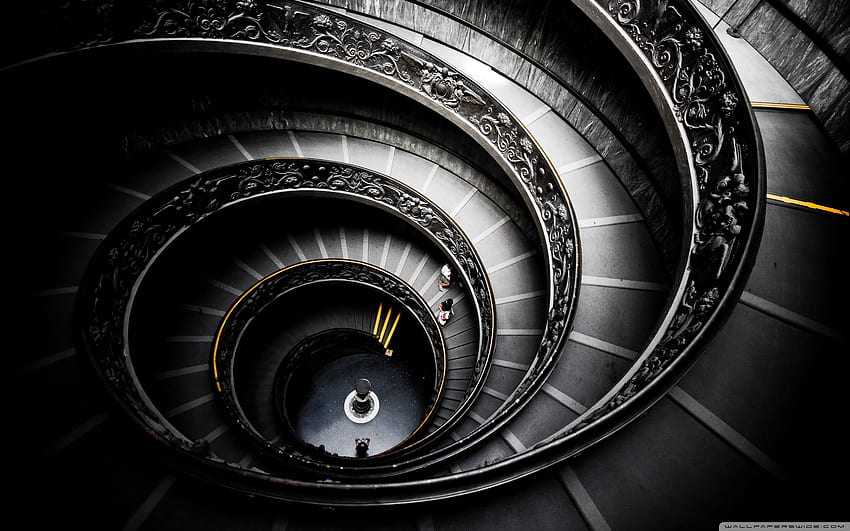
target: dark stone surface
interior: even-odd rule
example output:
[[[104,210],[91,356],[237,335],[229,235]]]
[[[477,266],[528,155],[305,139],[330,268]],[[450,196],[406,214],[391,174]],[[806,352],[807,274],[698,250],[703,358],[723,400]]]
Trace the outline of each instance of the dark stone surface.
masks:
[[[226,492],[198,483],[187,478],[180,477],[175,481],[154,511],[144,522],[140,530],[186,529],[197,526],[224,531],[237,531],[251,528],[274,530],[275,515],[284,515],[290,513],[281,507],[275,507],[247,497],[235,499],[228,497]]]
[[[846,217],[768,204],[765,225],[759,254],[745,289],[755,295],[836,330],[846,329],[849,313],[847,301],[850,296],[850,277],[846,274],[850,269],[850,248],[847,244],[848,222]]]
[[[641,352],[659,318],[667,297],[666,293],[654,292],[647,292],[589,285],[583,285],[581,294],[582,300],[578,306],[573,328],[577,331],[590,336],[624,348]]]
[[[38,291],[44,289],[57,289],[66,288],[78,285],[91,258],[101,243],[100,239],[82,237],[61,233],[49,233],[39,236],[39,245],[35,247],[30,255],[32,258],[27,271],[31,276],[31,282],[28,286],[29,291]]]
[[[842,0],[832,1],[800,0],[776,0],[764,1],[748,0],[732,3],[726,0],[702,0],[703,4],[710,8],[732,27],[782,75],[812,109],[844,156],[846,166],[850,164],[850,81],[847,76],[850,38],[850,4]]]
[[[632,365],[630,361],[573,341],[568,341],[559,361],[559,366],[548,381],[552,385],[586,407],[590,407],[610,390]]]
[[[533,478],[486,492],[466,499],[460,503],[437,505],[433,507],[433,529],[444,531],[465,531],[471,529],[509,530],[562,531],[566,529],[580,531],[588,528],[565,490],[557,479],[550,475]]]
[[[25,365],[39,359],[71,348],[74,344],[72,321],[76,299],[76,293],[63,293],[54,295],[34,296],[21,301],[16,311],[11,312],[9,330],[15,333],[9,338],[16,350],[16,355],[12,357],[12,366]]]
[[[323,3],[341,7],[398,24],[455,47],[485,62],[531,91],[580,132],[606,160],[631,193],[647,218],[653,220],[650,228],[663,251],[668,267],[678,259],[680,206],[678,198],[680,193],[676,168],[667,134],[645,89],[618,51],[603,37],[578,9],[568,3],[554,3],[537,0],[530,2],[515,2],[510,0],[462,2],[434,1],[429,4],[463,19],[520,51],[550,70],[561,82],[553,80],[549,74],[492,39],[430,9],[402,0],[378,4],[366,1],[329,0]],[[620,137],[613,136],[612,129],[599,120],[603,116]],[[592,108],[579,100],[574,93],[581,94]]]
[[[645,226],[639,222],[613,225],[603,225],[582,229],[582,244],[595,251],[585,253],[582,262],[583,274],[594,276],[619,279],[655,282],[665,282],[664,270]],[[624,255],[629,260],[623,260]]]
[[[831,434],[834,419],[843,415],[842,379],[850,367],[850,361],[837,345],[828,339],[800,329],[739,303],[725,327],[680,384],[686,392],[775,461],[792,476],[801,488],[822,494],[829,489],[821,479],[825,475],[850,470],[850,465],[842,439]]]
[[[727,10],[736,3],[735,0],[698,0],[703,4],[717,14],[720,15],[724,14]]]
[[[823,39],[844,61],[850,61],[850,3],[842,1],[806,0],[774,0],[778,3],[783,4],[807,26]]]
[[[792,22],[767,5],[762,5],[738,28],[742,36],[772,64],[806,100],[823,76],[834,67],[814,42],[796,28]]]
[[[784,196],[844,210],[850,210],[850,183],[840,154],[813,116],[808,113],[794,113],[777,110],[756,111],[756,117],[764,143],[768,193]]]
[[[577,418],[578,414],[570,409],[565,405],[545,393],[539,392],[525,407],[522,414],[514,418],[506,427],[527,447],[555,433],[563,427],[568,425]]]
[[[604,442],[591,448],[574,461],[572,467],[611,528],[615,530],[648,531],[683,529],[698,531],[716,531],[722,521],[783,520],[783,516],[798,515],[788,503],[791,499],[784,497],[779,483],[716,436],[698,421],[670,400],[664,399],[624,430],[620,430]]]
[[[314,375],[308,390],[299,405],[292,412],[292,419],[296,432],[301,439],[316,446],[323,445],[328,452],[350,457],[355,457],[355,438],[370,437],[369,455],[374,455],[389,449],[402,441],[412,433],[424,417],[427,398],[431,391],[430,385],[422,386],[400,361],[390,357],[369,353],[347,355],[328,363]],[[347,419],[344,410],[345,398],[355,388],[352,379],[357,377],[367,378],[372,384],[372,392],[378,396],[379,404],[377,415],[368,422],[359,424]]]
[[[756,9],[764,2],[761,0],[738,0],[726,7],[728,11],[724,13],[715,11],[717,13],[724,16],[725,21],[734,28],[737,28],[751,17]]]

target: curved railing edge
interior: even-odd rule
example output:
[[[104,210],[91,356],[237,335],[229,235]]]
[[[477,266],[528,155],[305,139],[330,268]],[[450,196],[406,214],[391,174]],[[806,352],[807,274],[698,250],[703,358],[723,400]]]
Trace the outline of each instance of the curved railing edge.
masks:
[[[682,299],[665,320],[667,325],[655,337],[652,350],[619,389],[626,391],[621,400],[610,400],[585,417],[590,420],[580,428],[564,435],[559,441],[577,440],[580,429],[586,434],[607,427],[603,420],[616,427],[615,411],[625,417],[628,412],[638,414],[646,409],[638,406],[653,391],[666,390],[674,372],[678,372],[699,354],[699,349],[716,330],[714,325],[722,322],[734,306],[742,286],[749,274],[760,239],[764,210],[764,177],[763,156],[751,110],[742,113],[734,92],[708,94],[712,102],[690,100],[691,105],[684,105],[679,119],[702,121],[705,128],[726,135],[725,131],[708,121],[743,115],[743,127],[752,126],[753,143],[740,143],[731,136],[731,154],[726,149],[722,160],[730,167],[721,171],[724,175],[716,179],[707,174],[699,185],[703,194],[694,214],[694,228],[688,275],[681,285]],[[671,5],[690,14],[693,23],[693,8],[686,3],[658,1],[648,4],[645,20],[635,16],[639,4],[634,0],[611,0],[605,10],[611,24],[630,25],[641,39],[642,26],[653,33],[670,22],[668,9]],[[696,150],[687,145],[687,152],[695,159],[700,157],[704,162],[695,164],[695,170],[718,158],[721,146],[702,146],[699,137],[694,136]],[[745,94],[726,56],[713,37],[708,37],[712,59],[723,64],[739,95]],[[704,27],[698,22],[688,27],[678,27],[680,41],[695,50],[707,46],[703,36],[690,30]],[[505,470],[522,460],[518,459],[490,467],[489,477],[493,478],[498,470]],[[528,453],[552,451],[560,445],[552,443]],[[722,286],[712,286],[705,279],[709,278],[722,279]],[[435,485],[450,480],[430,480],[422,485]],[[673,86],[678,82],[678,70],[674,65]],[[635,11],[619,11],[621,6],[631,6]],[[709,83],[717,81],[705,76],[701,81]],[[743,227],[737,222],[748,220],[750,224]],[[746,201],[736,201],[736,195],[743,196]],[[458,482],[470,476],[459,474]],[[672,100],[683,95],[674,91]],[[643,392],[637,387],[642,383],[647,391]],[[652,59],[644,59],[653,69]],[[647,387],[654,381],[665,383]],[[741,202],[746,211],[739,213]]]
[[[368,459],[372,460],[411,451],[416,448],[423,439],[419,432],[426,425],[438,408],[444,391],[447,366],[445,338],[435,316],[422,296],[401,278],[388,271],[358,260],[333,258],[324,258],[295,263],[275,271],[263,277],[242,294],[225,313],[213,339],[212,356],[212,375],[215,389],[235,423],[242,430],[246,431],[259,448],[276,456],[283,455],[285,443],[267,440],[253,424],[243,410],[234,389],[233,371],[243,330],[250,326],[251,320],[264,308],[290,292],[316,282],[350,282],[367,286],[383,294],[409,310],[428,339],[435,359],[435,385],[426,416],[410,435],[390,449]],[[306,460],[311,463],[322,462],[323,455]],[[302,456],[296,453],[285,457],[299,461]],[[285,278],[306,272],[308,278]],[[240,315],[249,306],[247,319]],[[318,279],[310,273],[325,273]],[[265,287],[274,293],[259,293]],[[381,285],[371,284],[377,280],[383,281]],[[416,302],[416,309],[411,308],[411,302]],[[228,327],[240,327],[236,330],[228,330]],[[356,466],[356,462],[345,466]],[[335,276],[340,274],[353,276]]]
[[[290,163],[290,170],[276,184],[293,187],[289,191],[315,193],[337,188],[336,193],[357,197],[351,190],[358,189],[362,200],[386,209],[391,201],[382,195],[389,189],[397,201],[396,215],[404,216],[449,256],[471,292],[480,327],[477,368],[472,386],[468,388],[462,408],[469,408],[483,385],[492,354],[495,331],[492,290],[480,260],[463,232],[455,228],[448,215],[434,205],[421,199],[406,186],[390,177],[350,164],[315,159],[294,158],[290,159],[261,159],[238,163],[189,178],[168,188],[152,198],[167,198],[162,205],[151,199],[139,207],[116,227],[101,243],[84,274],[74,316],[79,345],[87,354],[101,379],[116,400],[139,424],[162,442],[179,450],[202,454],[207,450],[202,440],[192,441],[185,437],[160,414],[144,392],[130,361],[128,324],[135,294],[151,264],[168,245],[184,231],[228,205],[263,196],[261,168]],[[324,174],[324,180],[317,182],[301,173],[314,168]],[[215,194],[233,194],[231,203],[219,201]],[[450,428],[452,424],[447,422],[430,435],[429,439]],[[348,172],[349,182],[333,170],[341,168]],[[228,172],[246,169],[240,179]],[[282,181],[300,175],[299,181]],[[106,358],[96,356],[96,352],[107,353]],[[462,407],[453,417],[457,422]],[[266,195],[282,192],[265,190]],[[139,218],[146,218],[150,223],[145,224]],[[214,183],[214,176],[223,177]],[[272,184],[266,175],[266,185]]]
[[[283,44],[293,37],[294,51],[310,55],[312,62],[326,62],[348,70],[365,69],[368,78],[413,89],[414,98],[452,120],[473,136],[511,175],[538,225],[547,263],[548,321],[545,326],[541,345],[529,372],[515,391],[522,399],[504,403],[501,419],[506,420],[541,387],[557,360],[572,320],[577,288],[577,227],[572,206],[556,172],[538,146],[527,134],[523,125],[485,91],[424,50],[412,47],[407,51],[389,36],[381,41],[381,31],[326,10],[296,1],[285,4],[266,2],[237,2],[233,5],[216,4],[208,6],[201,2],[162,2],[149,20],[106,16],[103,24],[113,23],[112,31],[86,36],[68,46],[68,51],[101,48],[136,42],[178,41],[182,38],[197,49],[202,43],[261,44],[265,50],[284,50]],[[142,5],[130,14],[139,15],[146,8]],[[290,9],[294,4],[307,12]],[[96,12],[93,17],[103,17],[104,13]],[[182,3],[186,9],[176,9]]]

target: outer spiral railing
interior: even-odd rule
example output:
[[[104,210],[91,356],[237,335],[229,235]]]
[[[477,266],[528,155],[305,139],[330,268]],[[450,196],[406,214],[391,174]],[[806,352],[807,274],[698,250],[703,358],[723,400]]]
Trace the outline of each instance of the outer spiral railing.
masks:
[[[405,94],[455,123],[488,151],[514,181],[534,219],[545,250],[543,254],[547,287],[547,320],[539,347],[522,381],[493,416],[464,439],[449,444],[454,451],[460,451],[507,423],[541,387],[557,362],[572,321],[578,287],[578,237],[573,208],[554,167],[514,114],[476,83],[431,54],[368,25],[330,11],[300,2],[237,1],[233,2],[182,0],[134,4],[107,2],[97,4],[79,3],[54,11],[54,23],[67,29],[52,36],[58,40],[49,49],[50,55],[97,48],[146,44],[174,44],[197,50],[198,38],[210,47],[220,46],[239,53],[265,53],[347,71],[386,85]]]
[[[369,486],[370,493],[382,492],[378,499],[353,487],[292,481],[278,494],[259,477],[230,476],[249,490],[307,501],[346,494],[340,504],[389,503],[448,496],[481,489],[559,462],[628,423],[663,395],[694,361],[702,347],[730,312],[755,257],[764,215],[764,173],[759,136],[746,94],[719,43],[693,7],[686,0],[575,0],[576,4],[615,42],[643,79],[664,118],[679,162],[686,204],[687,240],[668,310],[646,348],[626,376],[603,398],[570,425],[527,451],[482,469],[402,485],[389,482]],[[495,416],[441,455],[446,458],[508,422],[542,383],[556,360],[571,323],[578,270],[574,216],[568,199],[549,162],[517,120],[478,85],[430,55],[349,18],[298,3],[182,1],[138,5],[128,8],[105,2],[109,9],[90,9],[86,3],[70,17],[66,39],[49,49],[56,52],[150,41],[193,41],[199,38],[237,49],[242,43],[260,44],[273,55],[337,67],[393,87],[447,116],[486,147],[515,179],[536,219],[546,248],[549,286],[549,319],[538,354],[526,378]],[[122,393],[155,434],[168,433],[168,428],[139,394],[131,374],[125,372],[125,354],[114,322],[120,322],[126,305],[114,301],[132,289],[133,280],[173,232],[125,226],[126,240],[109,240],[116,265],[93,283],[90,295],[81,297],[101,318],[80,322],[84,342],[92,351],[109,344],[114,354],[100,362],[103,378]],[[203,216],[196,199],[207,192],[199,181],[167,216]],[[199,445],[182,439],[174,443],[192,452]]]
[[[106,238],[89,267],[78,304],[76,317],[81,345],[117,400],[153,435],[176,449],[193,452],[204,451],[203,443],[188,440],[172,426],[146,395],[133,367],[133,353],[128,334],[134,296],[143,286],[145,274],[167,247],[194,226],[232,205],[274,194],[294,194],[331,195],[363,202],[398,215],[444,251],[470,293],[479,329],[475,367],[463,400],[450,419],[421,440],[435,438],[459,419],[480,391],[488,372],[494,337],[493,295],[480,260],[466,237],[441,210],[398,181],[357,167],[307,159],[269,159],[235,165],[179,183],[151,199],[126,219]]]

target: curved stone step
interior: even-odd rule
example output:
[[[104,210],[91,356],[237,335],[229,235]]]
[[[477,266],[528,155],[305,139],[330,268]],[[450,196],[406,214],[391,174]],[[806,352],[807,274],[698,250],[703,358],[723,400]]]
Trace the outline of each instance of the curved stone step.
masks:
[[[533,246],[516,245],[526,239],[522,232],[506,215],[470,183],[441,168],[420,164],[430,170],[426,173],[420,172],[410,181],[462,224],[479,251],[490,273],[501,280],[492,282],[497,304],[497,355],[492,372],[481,398],[470,414],[472,426],[498,408],[519,381],[515,376],[534,354],[533,346],[541,333],[545,312],[540,308],[539,265],[533,256]],[[361,160],[379,166],[374,170],[394,174],[396,165],[403,166],[406,159],[416,159],[415,155],[391,147],[386,149],[386,160],[372,154],[375,143],[366,141],[350,142],[348,137],[300,131],[259,135],[233,135],[210,142],[208,147],[200,143],[175,148],[160,162],[172,166],[161,178],[159,186],[164,186],[178,175],[191,175],[223,165],[250,159],[260,152],[267,156],[312,156],[342,160]],[[549,141],[559,143],[567,136],[569,149],[562,150],[563,159],[558,159],[559,168],[571,169],[593,157],[583,151],[571,130],[555,120],[553,113],[541,112],[532,122],[548,126],[536,132]],[[206,279],[206,283],[214,287],[212,296],[227,299],[232,291],[247,288],[256,278],[247,268],[238,266],[224,272],[223,277]],[[109,186],[108,192],[142,200],[146,195],[135,182],[133,187],[125,184]],[[359,250],[368,261],[381,260],[384,255],[369,237]],[[309,250],[300,249],[303,254],[319,257],[329,254],[327,248],[308,238],[301,243]],[[426,277],[419,287],[433,305],[440,295]],[[455,437],[464,432],[464,422],[456,431]],[[518,447],[508,435],[502,438],[513,443],[512,449]],[[368,142],[366,149],[361,149],[363,142]],[[402,172],[406,177],[414,173]],[[462,342],[462,334],[456,340]]]
[[[526,364],[542,329],[543,314],[538,301],[542,293],[534,282],[534,251],[510,244],[523,240],[520,231],[494,204],[462,179],[452,178],[451,173],[432,169],[427,177],[409,178],[432,196],[458,220],[463,220],[487,265],[493,270],[492,281],[497,304],[497,355],[493,370],[493,383],[485,387],[485,394],[475,412],[476,418],[484,418],[498,408],[498,400],[507,396],[518,381],[518,368]],[[192,173],[244,160],[256,151],[255,145],[232,135],[225,141],[219,138],[209,146],[214,152],[208,159],[197,143],[184,150],[173,150],[167,156],[174,164]],[[351,229],[342,228],[339,234],[339,255],[359,256],[378,265],[387,265],[388,258],[387,249],[392,249],[391,241],[370,238],[367,230],[351,239]],[[356,149],[342,149],[338,138],[325,134],[314,133],[299,141],[299,132],[287,132],[285,137],[295,155],[306,153],[326,157],[328,147],[340,147],[329,155],[360,153],[375,145],[361,139]],[[236,267],[230,268],[222,278],[207,278],[206,284],[215,288],[210,293],[214,298],[228,300],[236,292],[241,292],[258,279],[259,272],[246,262],[235,260]],[[298,258],[310,256],[316,258],[331,256],[334,237],[315,228],[313,238],[305,238],[301,245],[289,238],[289,246]],[[405,152],[387,149],[386,169],[392,171],[395,163],[415,156]],[[276,141],[262,138],[275,148],[268,155],[286,156],[294,154],[280,148],[283,134],[269,133]],[[429,288],[427,283],[418,286],[433,305],[439,295],[433,285]],[[607,231],[622,224],[597,224],[590,224],[586,230]],[[124,187],[111,187],[112,192],[141,198],[142,194],[134,194]],[[217,307],[207,300],[193,303],[199,306]],[[511,352],[512,359],[500,359],[498,352]],[[623,305],[619,304],[616,314],[622,314]],[[252,140],[257,142],[262,135],[253,135]],[[636,245],[633,249],[642,250],[647,246]],[[434,262],[429,269],[437,270]],[[527,346],[522,349],[515,348],[522,344]],[[347,245],[343,251],[343,237]],[[601,195],[597,184],[596,195]],[[622,215],[614,209],[615,216]],[[263,254],[269,255],[267,247]],[[182,171],[173,174],[182,176]]]
[[[846,300],[835,296],[830,280],[844,277],[831,268],[844,262],[813,260],[808,252],[788,252],[786,242],[800,244],[798,251],[825,250],[815,229],[786,234],[809,215],[773,213],[775,233],[762,244],[768,252],[760,258],[763,276],[746,287],[751,296],[739,305],[723,333],[681,385],[686,394],[675,392],[668,400],[688,414],[663,404],[642,420],[564,467],[449,505],[406,508],[402,516],[389,510],[370,515],[370,528],[468,529],[505,527],[651,529],[694,525],[694,521],[751,520],[772,514],[786,498],[762,465],[753,467],[751,440],[782,462],[798,462],[786,453],[829,456],[820,437],[806,437],[812,430],[799,430],[789,438],[773,436],[787,418],[808,418],[810,396],[822,396],[823,388],[836,390],[822,404],[841,404],[841,382],[823,383],[825,375],[835,379],[846,373],[846,358],[836,358],[844,344],[824,335],[812,317],[839,318],[843,315],[811,301]],[[30,413],[41,418],[32,442],[57,451],[64,474],[51,476],[53,487],[64,495],[52,499],[54,511],[33,511],[33,520],[46,513],[84,516],[89,525],[108,529],[171,528],[177,523],[204,528],[313,529],[319,526],[351,527],[351,515],[342,511],[315,512],[274,508],[174,476],[138,443],[139,435],[114,428],[124,423],[98,412],[98,397],[87,393],[99,383],[88,380],[74,354],[70,327],[77,263],[87,263],[92,241],[109,230],[111,216],[97,202],[68,202],[80,224],[58,228],[57,239],[83,243],[66,254],[63,245],[42,244],[47,271],[38,275],[26,305],[30,322],[46,323],[28,343],[39,359],[13,359],[25,375],[26,403],[39,403]],[[553,374],[549,381],[557,390],[566,389],[583,405],[593,400],[595,389],[579,378],[584,371],[616,378],[619,368],[590,366],[628,361],[600,348],[621,352],[585,332],[572,336],[558,367],[573,363],[572,369]],[[604,289],[657,291],[646,278],[609,278],[598,272],[583,279],[584,284]],[[123,495],[108,497],[80,489],[74,478],[85,477]],[[830,172],[807,172],[807,165],[792,171],[794,183],[813,183]],[[800,152],[795,141],[774,138],[768,130],[768,145],[781,152]],[[138,181],[126,190],[154,193],[164,186]],[[579,215],[583,220],[630,215],[616,210]],[[508,454],[511,436],[506,433],[489,441]],[[804,257],[803,274],[782,262],[798,255]],[[168,171],[192,175],[190,169],[166,159]],[[106,197],[110,207],[124,199],[94,191],[85,197]],[[43,478],[38,477],[33,490],[42,510]],[[817,185],[817,193],[834,198],[832,184]],[[596,203],[575,200],[575,186],[568,185],[577,210]],[[531,104],[519,114],[526,118],[542,114]],[[825,224],[831,233],[846,234],[846,225]],[[807,466],[813,470],[835,470],[835,462]],[[772,291],[772,287],[793,285],[805,291]],[[517,371],[506,356],[497,367]],[[90,210],[102,219],[92,222],[80,213]],[[830,285],[812,288],[806,280],[814,278]],[[426,12],[417,12],[418,22],[435,20]],[[806,379],[813,387],[799,386],[803,367]],[[818,413],[825,417],[835,409],[824,405]],[[716,444],[723,433],[732,444]],[[818,478],[800,483],[813,488]],[[779,281],[772,271],[779,261]],[[593,305],[599,308],[613,304],[605,301]],[[789,414],[788,404],[802,415]],[[198,354],[195,349],[185,353],[187,358]],[[461,470],[456,464],[444,474]],[[770,152],[768,162],[778,160]],[[58,262],[72,267],[53,267]],[[584,163],[579,159],[564,165]]]
[[[265,157],[308,156],[332,160],[359,162],[370,169],[396,177],[426,195],[458,222],[479,250],[486,267],[490,266],[503,280],[492,285],[497,304],[497,348],[502,336],[509,337],[516,333],[528,335],[528,330],[540,331],[545,316],[539,306],[539,298],[542,293],[539,277],[540,264],[532,258],[535,253],[523,234],[506,213],[490,199],[462,178],[412,153],[362,138],[356,139],[344,135],[299,131],[230,135],[239,149],[230,151],[234,159],[260,154]],[[393,247],[391,242],[363,231],[353,236],[354,229],[344,226],[338,238],[331,229],[320,229],[315,242],[309,242],[306,249],[293,249],[299,258],[308,256],[327,257],[336,247],[334,240],[338,240],[340,255],[370,262],[379,266],[393,263],[387,256],[385,249]],[[452,296],[451,292],[442,295],[437,289],[434,276],[439,264],[430,264],[424,271],[414,269],[412,283],[435,309],[441,297]],[[535,350],[513,351],[512,357],[527,365]],[[190,165],[207,167],[204,163],[193,164],[203,155],[200,150],[192,151]],[[415,262],[407,259],[402,270],[407,271]]]

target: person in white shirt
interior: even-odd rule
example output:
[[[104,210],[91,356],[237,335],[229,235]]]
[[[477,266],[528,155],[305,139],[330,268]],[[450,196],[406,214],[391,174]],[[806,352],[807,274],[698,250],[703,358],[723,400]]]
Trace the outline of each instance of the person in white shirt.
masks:
[[[447,290],[451,285],[451,280],[452,272],[451,268],[448,264],[444,264],[440,270],[439,285],[439,289],[441,292]]]
[[[453,306],[453,299],[449,298],[439,303],[437,317],[440,325],[445,325],[454,313]]]

